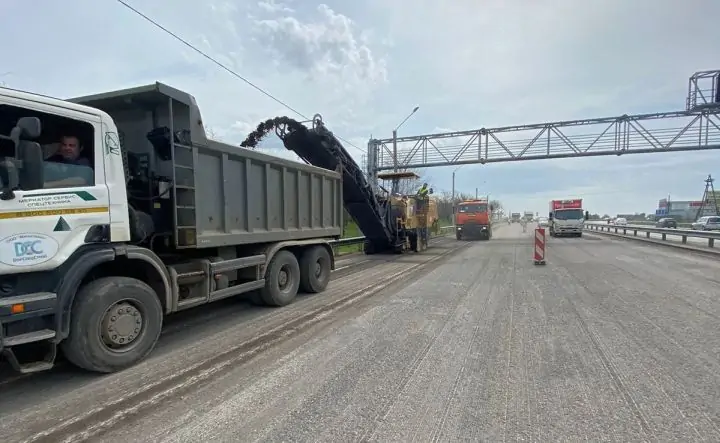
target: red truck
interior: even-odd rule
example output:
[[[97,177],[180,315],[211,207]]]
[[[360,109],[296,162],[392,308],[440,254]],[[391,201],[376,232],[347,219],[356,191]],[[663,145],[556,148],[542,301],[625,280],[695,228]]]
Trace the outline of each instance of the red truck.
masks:
[[[574,236],[581,237],[584,225],[585,215],[583,210],[582,199],[568,199],[564,200],[553,200],[550,202],[549,221],[549,230],[550,236]]]
[[[459,240],[473,238],[478,238],[488,240],[492,237],[491,215],[492,209],[487,198],[482,198],[478,199],[464,201],[457,204],[454,209],[454,221],[456,233],[456,239]]]

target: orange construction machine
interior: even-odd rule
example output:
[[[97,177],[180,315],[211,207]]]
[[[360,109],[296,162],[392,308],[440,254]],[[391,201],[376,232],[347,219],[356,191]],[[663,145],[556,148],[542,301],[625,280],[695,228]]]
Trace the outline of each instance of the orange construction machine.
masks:
[[[492,236],[491,215],[492,209],[487,198],[479,198],[479,199],[464,201],[457,204],[454,208],[454,221],[456,233],[456,240],[474,238],[489,240]]]

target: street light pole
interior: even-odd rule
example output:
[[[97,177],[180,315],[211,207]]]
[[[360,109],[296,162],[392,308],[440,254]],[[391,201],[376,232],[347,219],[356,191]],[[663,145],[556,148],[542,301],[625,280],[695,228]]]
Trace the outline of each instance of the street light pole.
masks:
[[[392,133],[393,147],[393,172],[397,173],[399,168],[397,150],[397,130],[413,115],[418,111],[419,107],[420,106],[416,106],[408,116],[394,129]],[[393,180],[392,193],[396,195],[399,191],[398,187],[399,183],[399,180]]]
[[[398,171],[398,167],[397,148],[397,128],[392,131],[393,147],[393,159],[394,167],[393,171],[396,172]]]
[[[455,181],[456,171],[460,169],[463,165],[461,165],[459,166],[453,170],[452,175],[452,204],[454,208],[455,202]]]
[[[451,201],[454,207],[455,201],[455,171],[453,171],[452,174],[452,188]]]

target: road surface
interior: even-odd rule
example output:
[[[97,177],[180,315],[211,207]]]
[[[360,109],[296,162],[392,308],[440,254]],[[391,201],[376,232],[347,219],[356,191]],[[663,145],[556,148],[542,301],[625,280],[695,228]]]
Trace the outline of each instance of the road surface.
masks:
[[[409,255],[382,264],[365,262],[359,272],[338,275],[327,297],[332,301],[360,286],[369,285],[435,256],[435,261],[420,268],[410,281],[399,280],[388,289],[332,312],[310,325],[289,331],[284,339],[246,358],[239,347],[232,355],[183,374],[191,366],[247,340],[248,335],[309,311],[321,296],[308,297],[283,310],[253,310],[239,303],[227,314],[216,310],[213,319],[177,321],[148,361],[119,374],[97,378],[67,368],[0,386],[0,434],[4,442],[33,441],[163,442],[326,441],[720,441],[720,267],[720,261],[659,247],[587,234],[582,238],[548,239],[547,266],[532,265],[532,230],[522,234],[520,225],[499,226],[490,242],[473,242],[449,255],[440,255],[461,243],[446,239],[425,256]]]

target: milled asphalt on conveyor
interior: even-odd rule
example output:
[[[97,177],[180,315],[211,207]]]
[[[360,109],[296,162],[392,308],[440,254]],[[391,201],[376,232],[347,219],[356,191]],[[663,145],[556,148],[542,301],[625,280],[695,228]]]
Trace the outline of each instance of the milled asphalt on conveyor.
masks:
[[[92,441],[174,442],[201,441],[490,441],[720,441],[720,300],[720,261],[654,246],[591,235],[582,238],[548,239],[547,266],[532,265],[532,231],[523,234],[519,225],[501,225],[490,242],[477,242],[419,276],[326,318],[323,322],[188,391],[158,403],[150,410],[124,419]],[[0,397],[0,435],[12,437],[2,441],[18,441],[63,416],[52,407],[89,408],[132,388],[131,377],[159,378],[201,356],[203,347],[227,346],[244,329],[238,326],[226,333],[159,356],[124,373],[116,374],[27,410],[8,415],[9,399]],[[383,278],[377,268],[372,268],[363,279]],[[364,284],[359,279],[341,286]]]

